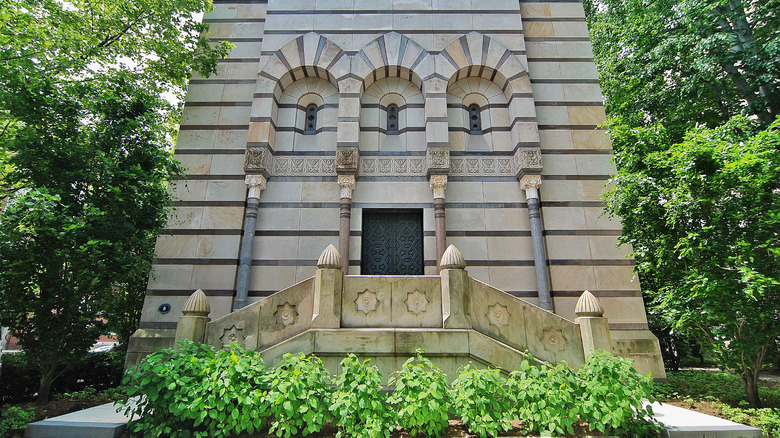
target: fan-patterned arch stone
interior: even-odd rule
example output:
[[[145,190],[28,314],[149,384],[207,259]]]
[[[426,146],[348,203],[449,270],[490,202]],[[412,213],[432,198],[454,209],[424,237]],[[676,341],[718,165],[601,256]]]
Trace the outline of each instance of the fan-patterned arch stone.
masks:
[[[364,91],[374,82],[385,77],[400,77],[408,80],[422,89],[422,81],[428,76],[434,73],[434,59],[429,53],[409,37],[395,32],[390,32],[379,37],[366,45],[353,57],[352,68],[352,74],[362,79]]]

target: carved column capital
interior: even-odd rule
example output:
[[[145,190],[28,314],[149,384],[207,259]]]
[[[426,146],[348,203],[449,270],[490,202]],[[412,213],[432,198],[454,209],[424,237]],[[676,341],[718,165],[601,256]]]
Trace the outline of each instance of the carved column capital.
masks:
[[[538,199],[539,197],[538,189],[540,188],[542,182],[541,175],[525,175],[520,178],[520,182],[521,188],[526,192],[526,198],[534,198]]]
[[[450,152],[448,147],[432,147],[427,149],[426,155],[427,167],[427,171],[428,175],[443,174],[448,174],[450,169]]]
[[[336,171],[340,174],[355,174],[358,172],[359,160],[359,151],[357,147],[339,147],[336,151]]]
[[[245,182],[249,188],[247,198],[255,198],[259,199],[261,191],[265,189],[267,184],[267,180],[264,176],[260,175],[247,175],[245,178]]]
[[[447,184],[447,175],[430,175],[430,186],[433,191],[433,195],[434,199],[440,198],[443,199],[445,198],[445,191]]]
[[[338,176],[338,184],[340,188],[340,198],[352,198],[352,191],[354,190],[356,182],[355,174],[343,174]]]

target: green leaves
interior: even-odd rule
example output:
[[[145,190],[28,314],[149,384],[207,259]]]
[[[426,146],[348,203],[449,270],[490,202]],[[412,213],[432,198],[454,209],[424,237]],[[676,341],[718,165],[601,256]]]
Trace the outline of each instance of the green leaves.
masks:
[[[475,369],[471,364],[461,370],[458,377],[452,384],[451,394],[452,404],[452,410],[468,428],[469,432],[477,435],[482,438],[497,436],[500,432],[512,429],[509,420],[514,418],[514,401],[513,394],[509,391],[507,379],[503,377],[498,369]]]
[[[394,412],[387,404],[384,396],[381,392],[382,375],[376,367],[370,364],[370,359],[361,362],[355,355],[351,354],[340,363],[341,373],[336,381],[335,390],[332,394],[329,410],[333,413],[334,423],[339,429],[337,437],[347,436],[359,438],[388,438],[395,427],[396,421]]]

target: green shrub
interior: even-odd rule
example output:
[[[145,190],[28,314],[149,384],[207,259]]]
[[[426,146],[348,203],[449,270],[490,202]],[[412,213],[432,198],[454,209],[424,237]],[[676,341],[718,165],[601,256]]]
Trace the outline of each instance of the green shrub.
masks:
[[[660,429],[654,419],[651,407],[643,402],[644,398],[651,402],[655,401],[652,395],[653,381],[649,377],[640,375],[633,367],[633,360],[613,356],[606,351],[596,351],[588,357],[587,361],[575,374],[579,387],[576,405],[581,420],[589,423],[590,428],[608,434],[628,433],[641,436],[656,434]]]
[[[667,383],[656,384],[655,395],[659,400],[666,400],[680,397],[681,393],[689,397],[700,399],[710,397],[737,407],[742,401],[746,402],[746,396],[744,388],[739,376],[728,372],[694,371],[667,371]],[[780,406],[780,385],[771,386],[759,383],[759,395],[764,405],[773,406]]]
[[[122,403],[126,413],[132,413],[139,419],[129,424],[130,431],[149,437],[169,436],[174,437],[220,437],[245,431],[251,433],[263,427],[267,403],[265,399],[268,377],[263,361],[256,352],[248,351],[235,345],[215,353],[213,347],[185,341],[178,350],[165,349],[147,356],[136,369],[130,371],[125,378],[123,387],[127,398]],[[141,396],[136,406],[129,403],[127,399]]]
[[[0,437],[12,437],[15,431],[20,431],[26,428],[28,424],[34,420],[35,414],[33,408],[24,409],[16,406],[9,406],[4,408],[0,412]]]
[[[394,413],[387,404],[385,396],[381,392],[382,375],[376,367],[370,364],[370,359],[361,362],[358,358],[351,354],[340,362],[341,373],[336,382],[335,390],[332,395],[330,409],[334,416],[334,424],[339,428],[337,438],[344,436],[367,438],[389,437],[396,421]]]
[[[304,436],[320,431],[331,417],[329,409],[330,377],[321,360],[315,357],[306,357],[303,353],[293,356],[288,353],[283,356],[282,361],[274,368],[269,377],[270,387],[267,397],[269,411],[274,418],[270,431],[278,436],[288,438],[292,435],[299,433]]]
[[[757,409],[753,408],[747,409],[732,407],[723,403],[716,402],[712,404],[719,412],[722,415],[729,420],[739,423],[746,424],[761,429],[765,436],[780,436],[780,409],[776,408],[761,408]]]
[[[395,385],[394,390],[388,401],[396,406],[399,425],[414,435],[421,433],[427,436],[439,436],[448,426],[448,411],[449,405],[448,386],[446,377],[442,371],[428,359],[422,356],[423,351],[418,349],[416,356],[407,360],[399,371],[389,378],[389,385]]]
[[[468,364],[465,368],[461,369],[458,377],[452,384],[451,396],[453,413],[459,417],[468,428],[469,432],[484,438],[488,436],[495,437],[499,432],[511,429],[509,421],[512,417],[514,401],[510,392],[507,387],[507,379],[503,377],[498,369],[476,369]]]
[[[576,403],[576,396],[578,388],[577,381],[573,370],[563,362],[554,367],[542,366],[538,367],[530,365],[528,360],[523,360],[519,369],[510,374],[509,386],[515,400],[517,414],[527,432],[542,434],[562,435],[566,433],[571,434],[575,431],[573,427],[578,421]]]

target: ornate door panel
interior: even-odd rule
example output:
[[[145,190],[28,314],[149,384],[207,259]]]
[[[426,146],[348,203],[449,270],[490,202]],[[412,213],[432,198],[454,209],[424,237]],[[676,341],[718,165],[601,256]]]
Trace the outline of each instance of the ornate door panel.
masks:
[[[379,211],[363,210],[362,250],[361,273],[365,275],[422,275],[424,271],[422,211]]]

